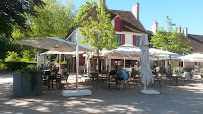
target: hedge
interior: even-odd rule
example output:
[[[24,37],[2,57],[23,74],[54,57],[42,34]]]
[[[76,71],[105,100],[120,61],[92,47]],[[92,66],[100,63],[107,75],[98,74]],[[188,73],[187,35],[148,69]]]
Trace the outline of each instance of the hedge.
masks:
[[[37,63],[33,63],[21,62],[0,62],[0,70],[4,70],[13,71],[21,70],[21,69],[26,67],[31,64],[37,65],[35,64]]]

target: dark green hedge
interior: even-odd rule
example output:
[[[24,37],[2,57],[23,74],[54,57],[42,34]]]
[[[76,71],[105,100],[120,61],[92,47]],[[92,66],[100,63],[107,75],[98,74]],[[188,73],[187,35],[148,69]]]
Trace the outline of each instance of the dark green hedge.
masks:
[[[27,66],[31,64],[36,65],[36,63],[32,63],[20,62],[6,62],[3,64],[5,64],[7,69],[5,70],[11,71],[15,71],[23,69],[21,68],[26,68]]]
[[[7,66],[7,70],[12,71],[20,70],[25,67],[27,67],[27,64],[29,63],[23,62],[5,62],[6,66]]]

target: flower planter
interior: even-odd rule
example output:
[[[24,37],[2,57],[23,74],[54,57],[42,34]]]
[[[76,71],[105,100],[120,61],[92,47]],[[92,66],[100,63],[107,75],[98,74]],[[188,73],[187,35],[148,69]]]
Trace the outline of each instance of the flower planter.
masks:
[[[13,77],[13,95],[16,96],[38,96],[42,94],[42,74],[40,73],[34,73],[30,74],[26,73],[21,73],[17,74],[14,74]]]

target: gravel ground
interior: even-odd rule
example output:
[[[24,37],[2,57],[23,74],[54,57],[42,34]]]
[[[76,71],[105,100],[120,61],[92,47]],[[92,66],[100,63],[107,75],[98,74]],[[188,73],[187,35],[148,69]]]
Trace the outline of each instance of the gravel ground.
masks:
[[[126,88],[121,91],[117,89],[113,88],[110,89],[103,86],[99,86],[93,87],[86,83],[80,83],[78,88],[87,88],[91,90],[92,94],[91,96],[73,97],[63,97],[61,94],[61,90],[55,89],[48,90],[44,87],[43,95],[39,96],[29,97],[12,97],[12,73],[6,74],[0,74],[0,113],[16,113],[20,114],[35,113],[55,113],[59,114],[74,113],[125,113],[132,114],[136,113],[147,114],[182,114],[187,114],[196,113],[203,114],[203,85],[197,82],[193,83],[187,84],[187,86],[175,86],[175,83],[171,86],[162,82],[162,88],[159,88],[159,85],[156,83],[153,88],[161,92],[161,95],[146,95],[141,93],[140,91],[143,87],[141,85],[137,85]],[[65,87],[71,89],[75,88],[74,79],[75,79],[72,74],[69,79],[69,84]],[[151,89],[153,87],[148,87]]]

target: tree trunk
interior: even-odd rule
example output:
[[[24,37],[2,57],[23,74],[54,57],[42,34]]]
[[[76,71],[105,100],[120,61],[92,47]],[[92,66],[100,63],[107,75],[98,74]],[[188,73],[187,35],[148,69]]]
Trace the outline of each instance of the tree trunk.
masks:
[[[98,60],[98,70],[100,74],[101,72],[101,59],[99,55],[99,50],[97,50]]]

